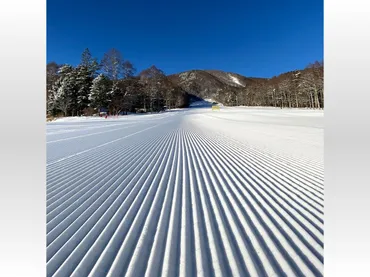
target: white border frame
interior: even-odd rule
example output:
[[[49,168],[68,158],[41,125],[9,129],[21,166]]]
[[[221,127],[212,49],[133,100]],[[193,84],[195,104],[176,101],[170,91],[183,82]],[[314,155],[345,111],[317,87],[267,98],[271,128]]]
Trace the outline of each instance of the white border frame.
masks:
[[[28,0],[6,1],[0,2],[1,52],[1,99],[2,107],[0,120],[1,124],[0,149],[0,205],[1,219],[0,276],[46,276],[46,271],[46,211],[45,207],[46,195],[45,99],[46,29],[46,0]],[[370,205],[369,193],[370,189],[370,148],[369,107],[370,103],[369,78],[370,73],[369,14],[367,7],[368,1],[325,0],[325,125],[325,276],[370,276],[368,264],[370,241],[369,215]],[[14,101],[18,105],[16,110],[12,109]]]
[[[0,276],[33,277],[46,276],[46,149],[45,126],[46,34],[46,0],[5,0],[0,2],[0,57],[1,103],[2,109],[0,119],[0,214],[1,221],[0,234]]]

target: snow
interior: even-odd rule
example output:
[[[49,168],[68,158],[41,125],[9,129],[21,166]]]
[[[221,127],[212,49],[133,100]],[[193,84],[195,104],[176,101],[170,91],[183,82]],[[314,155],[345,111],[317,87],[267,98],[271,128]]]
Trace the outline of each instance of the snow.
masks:
[[[203,128],[209,129],[219,134],[239,141],[245,143],[262,150],[277,153],[291,157],[308,160],[323,164],[323,150],[324,128],[323,111],[298,109],[253,108],[255,109],[241,108],[232,108],[224,107],[220,113],[205,113],[199,114],[198,124]]]
[[[237,77],[234,76],[229,74],[229,76],[234,83],[236,84],[244,87],[245,85],[242,84]]]
[[[123,120],[130,120],[134,119],[136,120],[140,117],[145,117],[145,119],[149,118],[150,117],[159,117],[163,114],[161,113],[148,113],[150,112],[143,114],[138,114],[132,113],[127,115],[121,116],[123,115],[116,116],[114,115],[106,117],[108,118],[97,116],[84,116],[66,117],[62,117],[58,118],[53,121],[49,122],[49,124],[64,122],[81,122],[85,121],[86,122],[93,121],[97,122],[98,121],[105,122],[114,120],[115,121],[119,120],[118,122],[122,121]],[[182,111],[185,109],[170,109],[169,112],[176,111]]]
[[[323,112],[302,109],[248,108],[244,107],[230,108],[226,107],[214,112],[209,107],[185,109],[150,115],[134,115],[108,119],[94,118],[68,118],[47,124],[47,268],[48,276],[281,276],[323,276]]]

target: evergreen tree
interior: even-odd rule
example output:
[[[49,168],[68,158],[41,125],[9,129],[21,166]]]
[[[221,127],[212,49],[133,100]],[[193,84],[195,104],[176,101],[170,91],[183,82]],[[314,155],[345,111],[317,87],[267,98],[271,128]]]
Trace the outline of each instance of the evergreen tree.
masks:
[[[111,91],[112,91],[110,85],[109,79],[103,74],[99,74],[92,82],[92,84],[89,96],[90,106],[94,108],[100,109],[104,107],[107,107],[110,99]]]
[[[95,78],[100,67],[98,62],[96,58],[93,58],[89,49],[87,47],[83,52],[81,58],[80,66],[86,67],[89,73],[92,78]]]
[[[89,70],[88,67],[80,65],[76,69],[76,76],[77,98],[77,103],[78,108],[77,110],[79,115],[86,108],[88,107],[89,101],[90,87],[91,89],[93,79]]]
[[[59,73],[59,78],[55,81],[50,90],[50,94],[48,98],[48,111],[55,110],[59,110],[63,112],[66,117],[69,113],[71,108],[74,102],[74,98],[76,98],[74,68],[69,65],[65,65],[60,68]]]
[[[58,64],[54,62],[51,62],[47,64],[47,80],[46,78],[47,97],[48,97],[53,85],[56,81],[58,78],[58,72],[60,67]]]

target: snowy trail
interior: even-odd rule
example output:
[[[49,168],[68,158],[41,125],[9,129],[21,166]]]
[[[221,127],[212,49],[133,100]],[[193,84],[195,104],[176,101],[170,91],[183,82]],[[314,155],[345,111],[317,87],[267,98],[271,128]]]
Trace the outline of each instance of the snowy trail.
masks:
[[[48,126],[47,204],[47,276],[323,276],[323,253],[324,241],[323,228],[324,182],[322,161],[304,153],[302,149],[299,155],[293,155],[290,147],[284,148],[294,134],[291,130],[300,122],[299,113],[276,110],[261,111],[270,115],[259,119],[266,121],[259,127],[268,129],[268,118],[275,119],[271,124],[287,115],[295,119],[288,131],[281,129],[280,135],[287,143],[278,142],[281,151],[276,151],[272,136],[269,148],[262,147],[250,133],[241,134],[242,128],[252,128],[244,118],[248,116],[248,110],[237,110],[242,117],[233,114],[236,110],[230,109],[221,110],[216,117],[211,111],[194,109],[155,116],[126,118],[108,121],[64,122]],[[312,136],[312,147],[316,147],[321,134],[317,129],[318,118],[305,116],[303,126],[318,137]],[[240,126],[231,132],[229,123],[222,123],[233,117]],[[315,123],[311,130],[306,118],[313,118]],[[258,111],[251,111],[254,118]],[[302,147],[311,142],[303,141]]]

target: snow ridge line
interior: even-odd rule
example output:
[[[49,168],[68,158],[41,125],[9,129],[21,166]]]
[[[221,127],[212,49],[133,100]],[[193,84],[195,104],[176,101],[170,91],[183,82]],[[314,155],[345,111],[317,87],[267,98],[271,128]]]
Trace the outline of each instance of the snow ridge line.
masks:
[[[213,157],[218,154],[219,148],[217,152],[216,151],[214,155],[210,155],[210,157]],[[322,258],[320,254],[316,253],[317,256],[318,254],[318,257],[321,261],[322,259]],[[268,201],[265,203],[274,203],[274,201],[270,201],[272,200]],[[199,146],[198,149],[204,149],[204,147]],[[287,217],[285,216],[281,216],[281,218],[285,219]],[[211,143],[210,142],[210,140],[207,140],[207,144]],[[226,159],[219,159],[224,161]],[[302,240],[302,238],[304,237],[300,236]],[[235,168],[239,168],[241,167],[237,167]],[[261,196],[263,195],[259,193]],[[289,230],[291,228],[290,226]],[[317,252],[314,250],[313,250],[313,251]],[[228,164],[227,162],[226,165]],[[299,234],[301,233],[296,233]],[[268,204],[270,205],[272,204]],[[278,211],[277,209],[276,211]]]
[[[124,139],[135,135],[146,131],[157,127],[164,124],[165,123],[160,123],[162,124],[158,124],[136,132],[118,139],[113,140],[102,144],[77,153],[62,158],[55,161],[53,161],[47,164],[47,166],[53,165],[79,155],[86,153],[91,151],[105,146],[122,140]]]
[[[237,168],[243,167],[243,165],[247,164],[250,170],[259,170],[260,174],[272,181],[279,184],[291,192],[297,197],[302,198],[302,197],[298,192],[312,201],[314,201],[315,205],[319,205],[323,208],[323,198],[319,197],[324,193],[322,191],[318,190],[311,191],[311,188],[309,187],[302,186],[302,179],[299,179],[299,175],[295,175],[296,178],[286,178],[276,169],[285,170],[281,168],[274,165],[269,167],[265,165],[269,163],[269,159],[265,162],[260,162],[264,160],[264,156],[255,156],[253,152],[238,148],[234,148],[230,146],[226,147],[227,144],[221,140],[220,142],[217,137],[214,142],[209,138],[208,143],[214,145],[214,149],[226,149],[226,151],[230,150],[230,147],[235,150],[242,157],[242,161],[237,162]],[[282,180],[289,181],[286,183],[282,182]],[[203,134],[201,136],[208,138]],[[299,181],[297,184],[297,176]],[[317,207],[312,207],[315,209]]]
[[[89,158],[89,163],[85,164],[79,162],[71,168],[66,169],[63,171],[58,171],[54,180],[47,180],[51,183],[47,189],[47,206],[48,206],[55,201],[52,199],[63,193],[68,193],[68,189],[75,190],[79,190],[83,181],[92,181],[100,178],[107,169],[104,165],[108,162],[110,162],[109,171],[112,172],[120,165],[129,165],[131,159],[137,156],[140,158],[146,153],[144,151],[138,152],[141,148],[148,149],[156,145],[156,143],[160,141],[162,135],[158,136],[154,136],[151,140],[145,140],[142,142],[129,147],[121,146],[111,151],[107,151],[93,158]],[[81,179],[81,170],[85,173]],[[122,160],[122,153],[126,157]],[[122,170],[127,170],[126,167],[119,169]],[[63,173],[67,170],[67,174]],[[52,174],[48,171],[48,175]]]
[[[74,236],[67,241],[72,245],[78,242],[77,248],[63,247],[58,251],[64,250],[51,258],[48,263],[51,273],[52,273],[60,266],[62,267],[58,271],[62,275],[55,276],[73,276],[75,270],[77,276],[86,275],[86,272],[90,272],[99,257],[96,253],[101,253],[107,245],[113,234],[117,228],[123,221],[132,202],[141,190],[140,180],[145,180],[145,176],[151,168],[151,166],[159,156],[170,136],[168,134],[162,142],[162,146],[157,148],[154,152],[146,152],[147,157],[144,161],[136,165],[126,176],[122,176],[119,180],[116,180],[117,184],[120,184],[121,190],[111,194],[107,200],[97,210],[91,209],[95,212],[85,222],[75,219],[76,224],[84,223],[79,231],[70,234]],[[59,264],[65,260],[66,267]],[[79,239],[76,241],[75,235],[78,235]],[[63,239],[63,233],[59,238]],[[109,201],[115,201],[110,204]],[[64,236],[68,235],[67,231]],[[94,224],[91,229],[91,224]]]
[[[301,179],[307,180],[307,182],[314,182],[322,191],[323,187],[323,174],[316,174],[312,172],[307,173],[294,163],[290,164],[287,160],[281,159],[283,160],[278,160],[272,156],[267,155],[259,150],[247,147],[238,141],[228,138],[224,137],[214,134],[216,138],[227,147],[231,147],[249,155],[253,155],[253,157],[258,157],[257,161],[262,158],[268,161],[271,169],[278,167],[284,172],[290,172],[289,174],[290,176],[294,175],[293,178],[299,173]],[[310,169],[310,165],[306,165],[305,169],[308,170]]]
[[[87,134],[71,137],[64,138],[56,140],[50,141],[45,142],[48,144],[64,141],[70,140],[87,137],[96,135],[103,134],[120,130],[129,129],[127,128],[136,127],[134,126],[128,126],[121,128],[117,128],[104,131],[93,133]],[[130,125],[132,125],[131,123]]]
[[[107,148],[101,147],[48,167],[49,186],[47,192],[48,201],[47,230],[47,276],[254,276],[323,276],[323,185],[319,175],[313,177],[297,168],[294,162],[287,168],[283,159],[279,164],[275,159],[209,131],[202,130],[190,116],[174,123],[165,122],[163,128],[155,128],[152,135],[110,144]]]
[[[110,191],[113,187],[114,190],[118,184],[119,185],[118,181],[126,177],[131,170],[135,171],[135,170],[140,164],[140,158],[147,158],[142,155],[138,157],[139,159],[123,167],[117,164],[115,169],[109,173],[106,178],[96,183],[92,183],[94,186],[90,190],[90,186],[85,182],[89,190],[87,191],[83,188],[78,187],[72,190],[71,197],[65,199],[67,200],[61,199],[61,203],[57,203],[58,206],[52,210],[50,206],[46,207],[49,211],[47,218],[49,221],[47,225],[47,231],[49,232],[58,225],[59,229],[62,221],[66,225],[64,221],[66,216],[68,215],[69,220],[73,219],[74,214],[79,210],[86,211],[91,211],[82,206],[89,204],[96,199],[97,202],[100,198],[109,196]],[[126,172],[120,176],[119,174],[123,171]],[[148,152],[144,152],[145,155],[148,156]],[[92,180],[98,181],[96,178]],[[77,193],[73,192],[75,189]],[[79,223],[81,220],[79,217]],[[49,235],[46,237],[49,238]]]
[[[115,185],[119,184],[119,181],[122,180],[127,180],[127,178],[134,174],[129,174],[127,173],[131,171],[126,171],[127,174],[124,174],[117,179],[114,178],[117,177],[117,174],[111,177],[110,182],[109,180],[108,184],[112,183],[112,188],[114,184]],[[131,172],[136,172],[136,169],[142,164],[138,164],[138,161],[134,162],[131,167],[134,170]],[[127,189],[127,187],[121,186],[121,189],[119,190],[118,188],[112,193],[111,194],[107,194],[109,197],[110,198],[116,194],[116,191],[120,191],[121,190],[122,192],[122,189]],[[82,218],[80,217],[79,216],[79,220],[75,220],[75,223],[79,223],[83,222]],[[85,203],[80,200],[82,199],[78,199],[75,203],[81,203],[82,206]],[[87,209],[83,209],[82,211],[85,215],[86,212],[90,212],[91,211]],[[76,211],[69,215],[69,217],[74,216],[72,215],[76,213]],[[104,192],[100,197],[98,198],[102,198],[104,196]],[[91,202],[92,197],[91,199],[91,197],[87,200]],[[62,222],[64,219],[65,218],[62,218]],[[110,189],[109,185],[108,188]],[[145,154],[148,155],[148,153]],[[94,204],[96,202],[95,200]]]
[[[262,191],[266,192],[276,203],[280,203],[279,199],[275,198],[279,196],[277,193],[275,197],[274,194],[269,193],[269,191],[264,187],[266,186],[260,186]],[[282,204],[280,204],[282,208],[292,215],[286,206],[289,206],[291,207],[296,211],[294,206],[290,205],[290,202],[286,202]],[[261,182],[256,182],[256,176],[252,174],[253,175],[249,175],[249,178],[252,178],[253,181],[259,184]],[[316,227],[321,233],[322,235],[323,231],[318,227]],[[311,221],[309,222],[313,225],[316,225]],[[322,243],[321,240],[319,243],[320,243],[322,247]],[[265,185],[263,181],[261,184]],[[209,144],[209,141],[207,141],[207,144]],[[303,228],[307,227],[304,225],[303,225],[304,226]],[[299,220],[298,223],[301,223]],[[211,155],[211,159],[213,158]],[[269,203],[272,201],[268,201]],[[227,182],[230,183],[231,181]],[[232,159],[231,156],[230,159]],[[298,211],[299,213],[299,210]],[[293,215],[292,216],[293,218]]]
[[[255,157],[248,152],[244,153],[239,149],[235,150],[240,154],[233,156],[227,153],[230,149],[225,147],[225,142],[224,145],[218,142],[217,139],[208,138],[206,141],[209,146],[213,145],[214,149],[225,149],[221,152],[217,150],[216,154],[220,154],[223,153],[223,159],[230,159],[230,162],[234,163],[235,169],[239,170],[247,165],[246,170],[251,171],[254,176],[255,174],[260,183],[269,184],[275,186],[277,190],[281,191],[285,196],[291,195],[289,202],[290,201],[294,201],[296,202],[295,198],[299,198],[306,202],[314,209],[322,215],[323,199],[318,198],[322,201],[318,201],[317,197],[317,193],[307,194],[302,189],[300,183],[297,183],[297,180],[286,178],[281,178],[281,175],[277,175],[276,168],[271,167],[267,167],[264,165],[263,158],[257,156]],[[200,138],[203,137],[207,138],[207,136],[203,134],[196,132]],[[320,205],[320,210],[315,206]],[[323,194],[320,191],[318,195]],[[235,161],[235,157],[239,158]],[[305,197],[301,197],[302,193]],[[278,183],[278,186],[274,185]]]
[[[46,188],[52,188],[55,182],[60,184],[57,178],[69,174],[78,172],[79,173],[81,169],[85,169],[87,165],[88,166],[96,166],[100,167],[103,162],[109,161],[109,157],[120,157],[122,160],[122,156],[117,155],[117,153],[121,153],[125,148],[128,151],[136,147],[136,143],[132,144],[123,144],[114,146],[110,148],[104,149],[103,153],[100,152],[101,149],[95,152],[93,151],[81,156],[76,156],[73,161],[69,160],[55,165],[47,168],[47,182],[49,183]],[[153,140],[156,140],[158,137],[158,133],[154,133]],[[88,159],[89,163],[85,164]]]
[[[61,130],[54,132],[47,132],[46,136],[47,135],[59,135],[67,133],[76,132],[81,132],[96,129],[110,128],[114,126],[125,126],[135,124],[139,123],[137,122],[123,122],[125,123],[111,124],[104,124],[97,126],[83,128],[77,129],[71,129],[67,130],[63,129],[67,126],[61,126],[64,128],[60,128]],[[72,128],[75,127],[80,127],[78,126],[74,126],[73,124]]]
[[[312,170],[315,170],[321,174],[323,174],[323,163],[319,161],[307,159],[308,158],[298,158],[294,156],[287,155],[280,154],[282,153],[277,153],[267,149],[262,150],[258,148],[253,148],[254,150],[271,156],[276,160],[290,161],[297,166],[297,165],[301,165],[303,168],[307,166]],[[217,134],[222,137],[227,138],[227,140],[233,141],[238,144],[243,146],[244,147],[248,146],[250,148],[252,147],[246,143],[242,142],[224,134],[223,132],[218,131]],[[202,116],[211,118],[222,119],[222,118],[217,117],[208,115],[202,115]],[[207,128],[211,131],[211,128],[207,127]],[[204,121],[203,124],[205,124]]]

